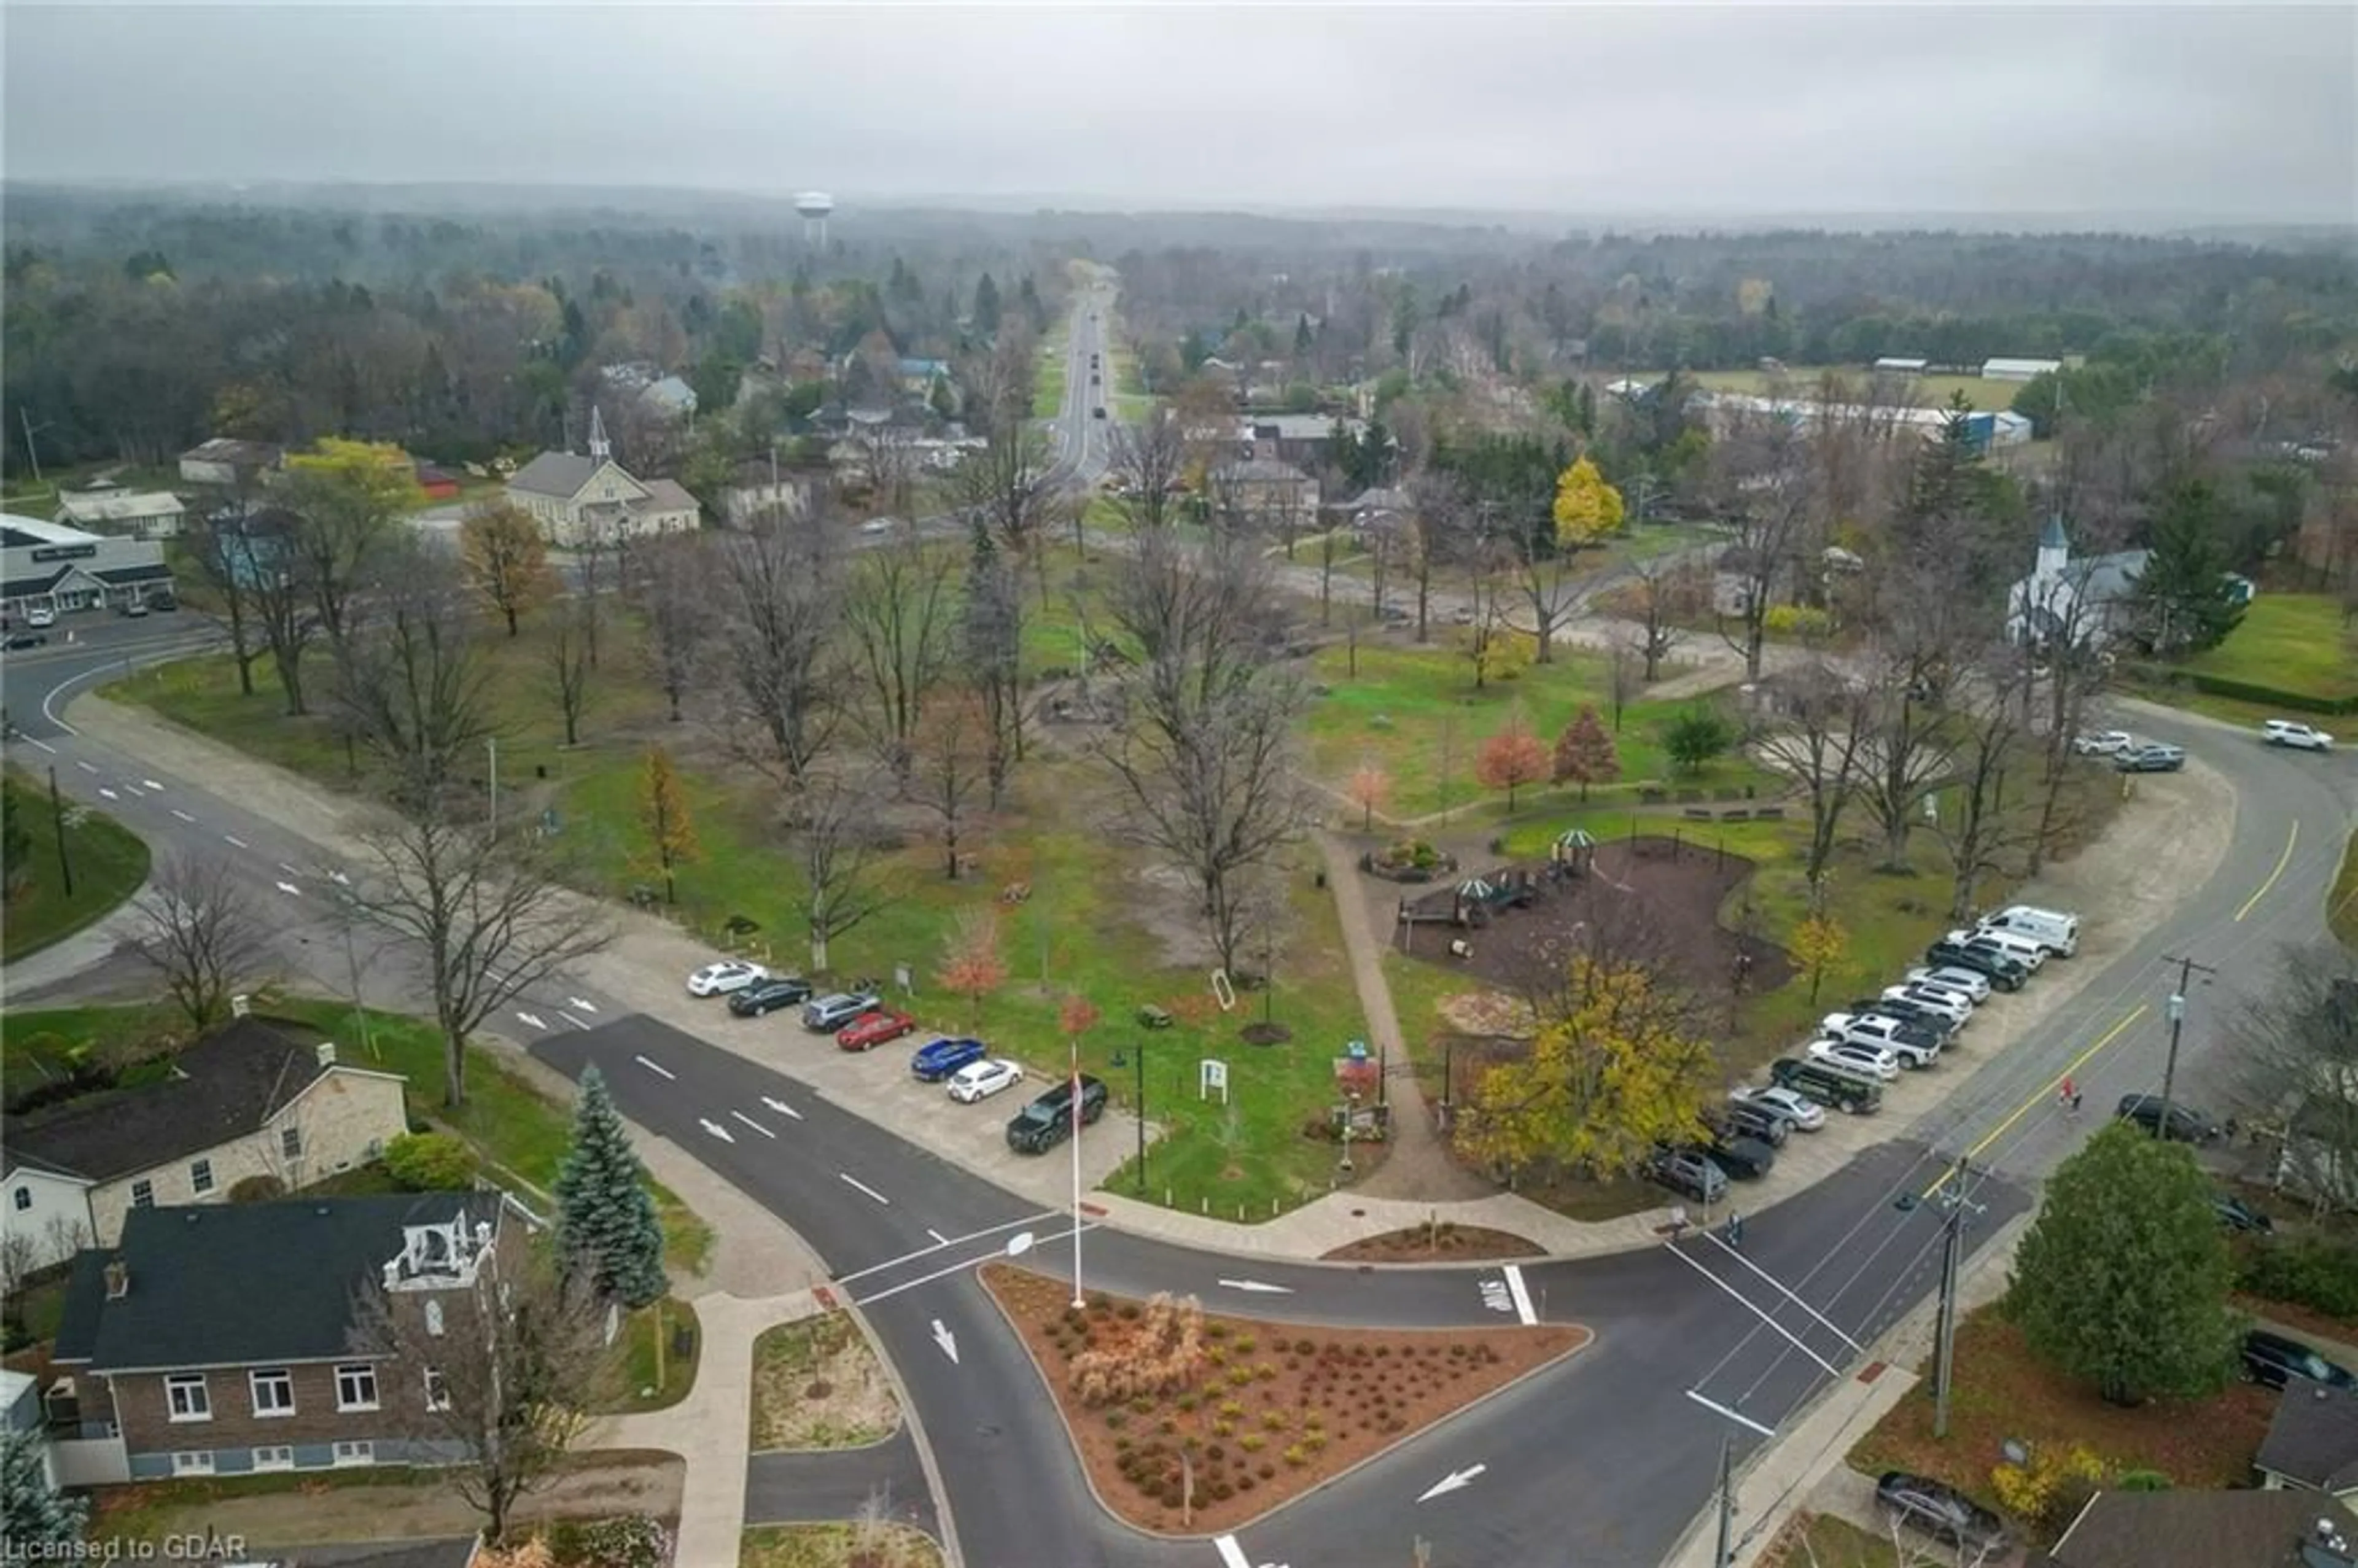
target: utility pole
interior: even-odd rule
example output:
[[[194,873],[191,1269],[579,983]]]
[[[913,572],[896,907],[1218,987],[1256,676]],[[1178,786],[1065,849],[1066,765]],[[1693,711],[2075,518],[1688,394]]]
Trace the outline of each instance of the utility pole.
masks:
[[[1717,1542],[1714,1561],[1714,1568],[1732,1568],[1733,1546],[1734,1498],[1732,1481],[1732,1437],[1724,1435],[1720,1457],[1718,1499]]]
[[[66,823],[54,765],[49,768],[49,782],[58,853],[61,874],[63,895],[70,900],[74,893],[74,884],[66,837]]]
[[[498,780],[497,766],[497,737],[487,737],[486,741],[489,762],[487,812],[490,837],[495,837],[497,828]]]
[[[2164,962],[2176,962],[2180,967],[2178,983],[2165,1006],[2170,1027],[2161,1097],[2161,1110],[2156,1123],[2155,1137],[2167,1140],[2171,1118],[2174,1079],[2186,1007],[2186,996],[2192,976],[2198,972],[2204,976],[2204,983],[2220,971],[2215,968],[2196,963],[2189,957],[2171,957],[2165,956]]]
[[[1964,1195],[1970,1169],[1967,1157],[1959,1155],[1946,1185],[1946,1208],[1938,1308],[1935,1380],[1935,1406],[1933,1433],[1936,1439],[1946,1438],[1953,1368],[1953,1345],[1963,1249],[1963,1231],[1968,1213],[1973,1207]]]

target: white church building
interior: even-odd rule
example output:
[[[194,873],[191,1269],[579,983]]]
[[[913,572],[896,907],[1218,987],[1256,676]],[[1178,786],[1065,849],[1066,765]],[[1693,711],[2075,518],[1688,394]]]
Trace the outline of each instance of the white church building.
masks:
[[[2050,515],[2040,535],[2031,575],[2014,583],[2009,591],[2006,629],[2009,639],[2018,643],[2050,643],[2064,636],[2080,644],[2108,641],[2119,629],[2151,552],[2132,549],[2095,557],[2073,557],[2060,515]]]
[[[587,455],[567,452],[542,452],[515,473],[506,484],[510,501],[536,518],[546,542],[559,548],[578,547],[593,538],[617,543],[637,536],[696,529],[700,524],[700,508],[691,493],[670,479],[638,480],[614,461],[600,416],[593,406]]]

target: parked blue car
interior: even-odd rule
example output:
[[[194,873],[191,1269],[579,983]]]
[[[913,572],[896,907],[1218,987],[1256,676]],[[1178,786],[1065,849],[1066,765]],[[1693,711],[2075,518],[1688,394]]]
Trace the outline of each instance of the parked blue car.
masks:
[[[946,1038],[934,1041],[917,1050],[912,1058],[912,1072],[921,1081],[935,1082],[946,1079],[962,1068],[983,1058],[987,1054],[984,1043],[971,1038]]]

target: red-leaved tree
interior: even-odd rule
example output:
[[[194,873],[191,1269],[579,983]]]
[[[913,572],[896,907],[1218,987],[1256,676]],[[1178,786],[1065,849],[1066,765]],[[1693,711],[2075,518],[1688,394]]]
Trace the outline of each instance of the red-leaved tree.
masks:
[[[1514,808],[1516,790],[1522,785],[1547,780],[1552,761],[1547,748],[1531,731],[1520,711],[1510,717],[1506,726],[1483,742],[1476,758],[1475,772],[1477,782],[1487,788],[1507,792],[1509,811]]]
[[[1558,784],[1575,782],[1580,784],[1580,798],[1585,802],[1591,784],[1611,782],[1618,777],[1621,770],[1616,745],[1593,706],[1584,705],[1556,741],[1552,761],[1552,780]]]
[[[1005,982],[1010,969],[1001,953],[997,914],[990,909],[979,908],[964,911],[948,938],[937,978],[947,989],[967,999],[969,1006],[969,1030],[979,1027],[979,1009],[984,999]]]
[[[1345,786],[1346,797],[1363,812],[1363,832],[1371,830],[1373,814],[1388,806],[1392,789],[1392,779],[1385,769],[1376,763],[1366,763],[1357,768],[1350,776]]]

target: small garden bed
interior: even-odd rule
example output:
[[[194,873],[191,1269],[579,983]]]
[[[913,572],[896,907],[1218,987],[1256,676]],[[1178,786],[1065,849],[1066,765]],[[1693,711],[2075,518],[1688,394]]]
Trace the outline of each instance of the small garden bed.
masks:
[[[982,1269],[982,1280],[1023,1339],[1054,1394],[1085,1468],[1103,1502],[1125,1521],[1148,1531],[1196,1532],[1231,1529],[1285,1503],[1489,1394],[1590,1343],[1589,1330],[1566,1325],[1449,1332],[1316,1328],[1207,1314],[1193,1300],[1141,1303],[1096,1294],[1076,1312],[1063,1283],[1001,1263]]]
[[[919,1530],[899,1524],[871,1525],[864,1522],[831,1522],[760,1527],[745,1531],[738,1568],[941,1568],[943,1558],[938,1543]]]
[[[1361,1262],[1424,1262],[1441,1260],[1474,1261],[1543,1257],[1543,1249],[1523,1238],[1496,1229],[1442,1221],[1364,1238],[1322,1255],[1325,1260]]]
[[[889,1437],[900,1425],[899,1400],[872,1348],[849,1314],[835,1312],[770,1328],[756,1339],[753,1355],[751,1442],[753,1450],[852,1448],[871,1444]]]

